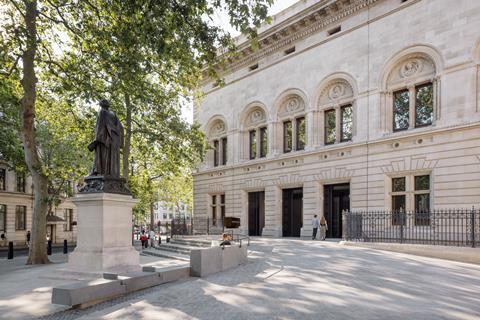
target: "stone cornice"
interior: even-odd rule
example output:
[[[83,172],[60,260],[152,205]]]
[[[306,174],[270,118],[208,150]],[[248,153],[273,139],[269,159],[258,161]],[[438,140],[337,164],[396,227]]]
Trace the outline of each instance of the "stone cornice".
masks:
[[[264,57],[274,52],[292,45],[293,43],[329,26],[381,0],[335,0],[333,1],[321,1],[315,5],[311,6],[280,23],[268,29],[259,35],[259,47],[255,52],[248,41],[244,42],[237,47],[238,56],[227,61],[226,68],[228,74],[242,68],[254,64]],[[205,84],[210,79],[205,77]]]

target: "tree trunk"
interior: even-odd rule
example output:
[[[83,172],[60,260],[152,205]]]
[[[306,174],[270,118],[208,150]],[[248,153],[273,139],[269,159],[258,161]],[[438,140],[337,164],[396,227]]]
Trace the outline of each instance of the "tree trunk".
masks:
[[[123,151],[123,176],[128,182],[129,174],[129,160],[130,150],[132,131],[132,114],[130,97],[128,93],[125,95],[126,117],[126,130],[125,141]]]
[[[48,181],[46,176],[42,170],[42,164],[39,157],[35,137],[35,118],[36,86],[37,80],[35,72],[35,57],[37,45],[37,32],[36,28],[37,6],[37,0],[26,0],[25,24],[27,33],[26,49],[22,56],[23,68],[23,76],[21,83],[23,88],[24,94],[21,100],[22,110],[22,135],[24,150],[25,160],[33,180],[34,199],[34,203],[32,219],[31,242],[27,264],[42,264],[49,263],[46,248],[46,215],[48,207],[47,203],[48,191]]]
[[[151,202],[150,205],[150,230],[155,230],[155,226],[154,211],[154,202]]]

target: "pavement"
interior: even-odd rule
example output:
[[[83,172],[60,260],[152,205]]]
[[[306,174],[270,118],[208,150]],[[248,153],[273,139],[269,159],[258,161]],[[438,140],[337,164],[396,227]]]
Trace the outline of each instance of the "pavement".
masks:
[[[3,260],[0,264],[0,318],[11,319],[27,318],[52,319],[267,319],[336,319],[402,319],[462,319],[480,319],[480,266],[465,263],[355,247],[342,246],[336,242],[284,239],[258,239],[253,240],[249,250],[249,263],[231,270],[204,278],[192,278],[143,290],[81,310],[71,310],[47,304],[43,295],[50,297],[49,292],[58,280],[49,280],[48,275],[54,268],[47,266],[24,268],[3,274]],[[27,291],[27,281],[31,285]]]

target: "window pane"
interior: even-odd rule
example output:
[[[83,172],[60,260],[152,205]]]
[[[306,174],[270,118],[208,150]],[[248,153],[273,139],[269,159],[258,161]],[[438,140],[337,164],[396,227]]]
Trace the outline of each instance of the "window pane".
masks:
[[[0,190],[6,190],[6,170],[4,169],[0,169]]]
[[[406,220],[405,217],[405,195],[394,195],[396,196],[392,196],[392,225],[405,225]]]
[[[325,144],[330,144],[335,143],[336,139],[336,121],[335,110],[329,110],[325,112]]]
[[[220,200],[221,205],[222,204],[225,204],[225,196],[223,193],[220,197],[221,202]]]
[[[352,139],[352,135],[353,115],[353,109],[351,105],[347,105],[349,106],[343,106],[341,109],[341,141],[348,141]]]
[[[267,155],[268,149],[268,145],[267,128],[265,127],[260,129],[260,153],[260,157],[264,157]]]
[[[17,192],[25,192],[25,174],[21,173],[17,173]]]
[[[225,216],[225,206],[223,205],[219,208],[221,208],[221,214],[222,224],[223,224]]]
[[[432,82],[428,84],[416,87],[416,95],[415,118],[415,126],[423,126],[432,124],[433,114],[433,87]]]
[[[226,165],[227,163],[227,138],[225,137],[221,139],[222,143],[222,165]]]
[[[218,140],[214,140],[214,166],[218,166],[219,164],[219,142]]]
[[[0,231],[6,231],[6,205],[1,204],[0,207]]]
[[[430,209],[430,194],[419,194],[415,195],[415,225],[430,225],[430,217],[429,213]]]
[[[284,137],[284,152],[291,152],[292,150],[292,123],[291,121],[287,121],[283,123],[284,131],[283,129]]]
[[[214,205],[212,208],[212,225],[214,225],[215,227],[216,223],[217,216],[216,213],[216,208]]]
[[[392,192],[401,192],[406,190],[405,187],[405,177],[401,177],[399,178],[392,178]]]
[[[250,159],[256,159],[257,149],[256,131],[252,130],[249,134],[250,138],[249,141],[250,149],[250,153],[249,155]]]
[[[216,204],[216,195],[213,195],[212,198],[212,204]]]
[[[393,120],[393,130],[395,131],[408,129],[409,125],[409,90],[399,91],[394,93]]]
[[[16,230],[25,230],[26,211],[26,207],[24,206],[16,206],[16,210],[15,221]]]
[[[305,134],[306,130],[305,123],[305,118],[303,117],[301,118],[297,118],[296,121],[296,131],[297,129],[296,136],[296,150],[302,150],[305,148],[306,138]]]
[[[415,176],[415,190],[429,190],[430,188],[430,182],[429,175],[425,175],[423,176]]]

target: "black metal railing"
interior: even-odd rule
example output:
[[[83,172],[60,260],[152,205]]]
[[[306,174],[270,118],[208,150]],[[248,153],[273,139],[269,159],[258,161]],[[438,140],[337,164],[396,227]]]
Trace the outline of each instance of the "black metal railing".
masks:
[[[224,233],[225,229],[223,219],[212,219],[208,217],[194,217],[190,219],[179,218],[181,219],[171,219],[171,236],[188,235],[218,235]]]
[[[376,211],[365,211],[343,212],[343,239],[350,241],[403,243],[416,244],[445,245],[450,246],[468,246],[475,247],[480,246],[480,210],[474,208],[470,209],[455,209],[435,210],[427,212],[398,212]]]

